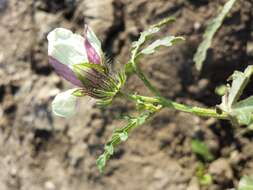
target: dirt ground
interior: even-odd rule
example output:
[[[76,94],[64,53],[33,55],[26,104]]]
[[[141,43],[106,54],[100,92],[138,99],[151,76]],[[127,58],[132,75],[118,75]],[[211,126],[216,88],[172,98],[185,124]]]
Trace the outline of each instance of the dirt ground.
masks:
[[[200,118],[187,114],[164,109],[150,121],[133,132],[128,141],[118,148],[116,154],[109,163],[104,174],[99,174],[95,164],[97,156],[102,152],[104,143],[108,140],[113,129],[121,126],[117,117],[134,109],[132,105],[118,100],[108,109],[102,110],[96,107],[91,99],[85,98],[80,102],[78,114],[69,119],[56,118],[51,112],[51,102],[57,93],[72,86],[59,78],[48,64],[47,55],[47,33],[57,27],[64,27],[82,33],[84,22],[91,26],[103,42],[104,49],[116,69],[122,67],[129,58],[130,43],[135,40],[143,29],[165,17],[173,15],[177,18],[176,23],[163,30],[162,34],[182,35],[187,39],[184,43],[164,50],[143,60],[142,67],[164,96],[192,105],[213,106],[219,103],[219,97],[213,92],[216,86],[224,83],[226,78],[236,69],[242,69],[253,62],[253,54],[250,48],[253,44],[253,0],[239,0],[216,36],[206,62],[203,72],[199,74],[194,68],[192,58],[200,41],[208,19],[215,15],[225,1],[221,0],[73,0],[0,0],[0,148],[0,190],[162,190],[223,190],[236,188],[240,177],[244,175],[253,176],[253,134],[240,132],[245,128],[233,128],[229,123]],[[208,186],[199,186],[195,177],[195,171],[199,160],[191,150],[191,138],[197,136],[202,138],[215,156],[215,161],[206,164],[208,172],[213,175],[214,183]],[[127,81],[127,88],[147,95],[146,89],[135,76]],[[246,92],[253,94],[253,88],[249,87]]]

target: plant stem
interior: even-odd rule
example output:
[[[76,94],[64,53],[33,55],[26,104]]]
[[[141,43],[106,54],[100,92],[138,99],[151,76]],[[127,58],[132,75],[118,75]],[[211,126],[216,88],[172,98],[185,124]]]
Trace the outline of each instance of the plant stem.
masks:
[[[186,105],[179,103],[176,102],[169,99],[164,98],[160,93],[151,83],[142,71],[137,63],[138,58],[136,56],[139,46],[134,53],[133,57],[131,60],[131,62],[133,70],[138,77],[142,80],[145,85],[156,97],[151,97],[136,95],[132,95],[121,93],[125,97],[138,103],[137,100],[142,101],[145,105],[145,103],[158,104],[168,108],[174,109],[176,110],[194,114],[200,116],[206,117],[210,117],[227,120],[229,119],[229,115],[223,112],[224,113],[217,113],[216,109],[203,108],[199,107]]]
[[[158,104],[163,106],[164,107],[176,110],[194,114],[199,116],[206,117],[212,117],[220,119],[225,119],[225,120],[229,119],[228,116],[228,114],[224,113],[219,114],[215,109],[205,108],[198,107],[194,106],[187,105],[175,102],[175,101],[161,97],[150,97],[146,96],[134,95],[125,94],[124,96],[129,99],[136,102],[141,101],[145,104],[145,103]]]
[[[148,89],[154,94],[159,97],[161,97],[161,95],[159,91],[153,86],[144,74],[139,67],[139,65],[135,64],[135,71],[137,75],[143,82]]]

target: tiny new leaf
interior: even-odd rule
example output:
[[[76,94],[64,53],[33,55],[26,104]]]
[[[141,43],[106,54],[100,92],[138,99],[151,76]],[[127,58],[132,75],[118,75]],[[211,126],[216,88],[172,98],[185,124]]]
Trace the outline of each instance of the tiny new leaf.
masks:
[[[203,142],[197,139],[193,139],[191,142],[192,151],[196,154],[200,156],[202,156],[200,157],[206,161],[212,161],[214,158],[213,154],[209,151],[208,146]]]

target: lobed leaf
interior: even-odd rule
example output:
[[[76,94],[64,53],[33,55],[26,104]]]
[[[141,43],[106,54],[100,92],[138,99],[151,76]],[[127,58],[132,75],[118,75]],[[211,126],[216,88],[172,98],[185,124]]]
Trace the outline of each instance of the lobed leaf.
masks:
[[[175,18],[173,17],[169,17],[167,18],[166,18],[158,23],[152,26],[148,29],[142,32],[141,33],[139,39],[137,41],[133,42],[132,47],[133,47],[132,52],[136,49],[134,48],[138,48],[145,43],[148,38],[152,35],[160,31],[161,27],[162,27],[167,24],[171,23],[175,21]]]
[[[205,31],[203,38],[203,40],[199,46],[193,60],[194,60],[196,68],[199,72],[202,68],[204,60],[205,61],[207,53],[207,51],[210,47],[212,42],[212,40],[215,34],[222,24],[222,23],[226,16],[233,6],[236,1],[237,0],[229,0],[224,6],[222,10],[218,15],[217,17],[210,21]]]
[[[151,112],[143,112],[139,117],[129,118],[128,116],[128,123],[123,127],[115,130],[112,135],[111,139],[106,143],[103,154],[99,156],[96,163],[98,168],[100,172],[103,172],[107,162],[113,154],[114,152],[115,147],[122,142],[126,141],[128,138],[130,131],[142,124],[154,113]]]
[[[161,28],[166,25],[175,21],[175,18],[173,17],[170,17],[166,18],[160,22],[152,26],[148,29],[142,32],[141,32],[140,36],[138,40],[133,42],[132,45],[131,54],[131,58],[129,62],[125,65],[125,69],[126,73],[130,74],[133,73],[133,65],[132,65],[134,61],[138,56],[139,50],[150,37],[154,34],[160,31]]]
[[[149,46],[143,49],[140,53],[141,54],[153,54],[156,50],[162,46],[164,46],[168,47],[173,45],[184,40],[184,38],[182,37],[169,36],[162,39],[159,39],[150,44]]]

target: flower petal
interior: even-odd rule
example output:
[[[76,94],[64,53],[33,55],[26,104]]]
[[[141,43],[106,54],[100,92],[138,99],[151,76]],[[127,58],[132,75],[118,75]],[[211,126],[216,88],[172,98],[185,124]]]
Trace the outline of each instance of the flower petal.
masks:
[[[101,64],[102,62],[102,53],[101,44],[99,40],[95,34],[92,30],[88,25],[85,25],[84,32],[84,37],[85,39],[84,44],[86,51],[89,62],[96,64]]]
[[[56,72],[58,74],[73,84],[80,87],[84,87],[83,86],[81,82],[73,71],[67,66],[61,63],[52,57],[49,57],[49,63],[52,65]]]
[[[55,115],[62,117],[69,117],[74,115],[76,111],[77,97],[73,95],[74,91],[78,90],[76,89],[71,89],[64,92],[57,94],[52,103],[52,110]]]
[[[72,33],[72,31],[62,28],[56,28],[48,34],[47,38],[49,43],[48,46],[48,52],[49,56],[50,56],[62,63],[68,66],[70,66],[74,64],[80,64],[78,63],[88,62],[88,58],[87,57],[85,47],[83,46],[84,40],[82,36]]]

